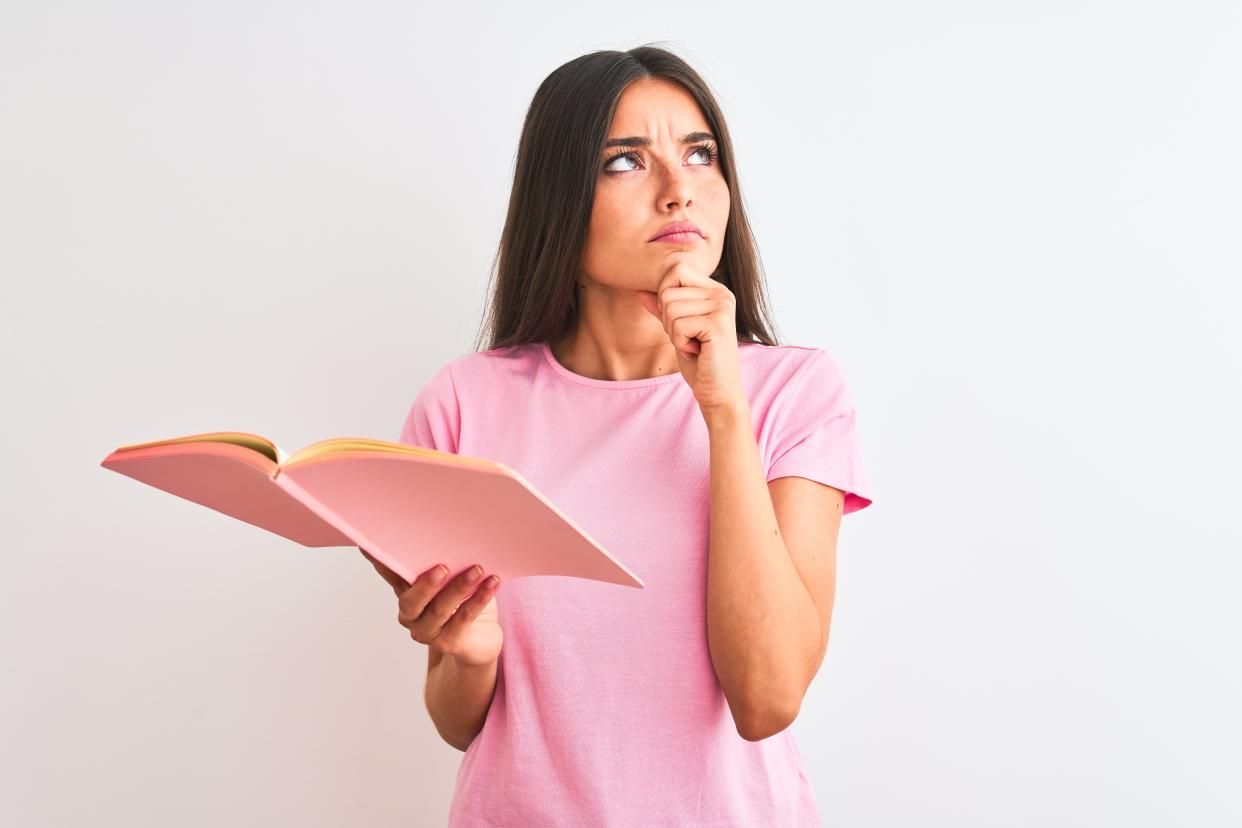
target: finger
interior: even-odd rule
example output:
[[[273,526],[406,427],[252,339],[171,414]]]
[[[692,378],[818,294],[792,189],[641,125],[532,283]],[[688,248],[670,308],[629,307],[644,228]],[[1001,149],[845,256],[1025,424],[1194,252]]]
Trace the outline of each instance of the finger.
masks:
[[[658,281],[656,292],[658,296],[670,288],[689,284],[688,272],[691,270],[687,264],[679,258],[675,258],[671,264],[663,273]]]
[[[678,287],[664,288],[656,298],[656,306],[660,311],[660,317],[661,323],[668,322],[668,305],[677,302],[688,299],[712,299],[712,293],[708,288],[688,287]]]
[[[713,299],[700,299],[698,300],[682,300],[666,306],[665,315],[665,328],[670,340],[679,351],[688,354],[699,353],[698,344],[691,340],[703,340],[703,336],[697,332],[716,323],[711,315],[719,310],[719,304]]]
[[[376,570],[388,583],[399,596],[410,585],[400,576],[388,567],[376,559],[365,550],[359,547],[360,551],[372,564]]]
[[[698,316],[685,316],[670,322],[670,339],[678,350],[687,354],[696,354],[700,352],[700,344],[711,340],[714,321],[711,315],[700,315]]]
[[[671,303],[676,301],[698,299],[712,299],[713,291],[709,289],[695,286],[674,286],[665,289],[657,298],[657,306],[662,314]]]
[[[379,561],[372,558],[371,562],[373,566],[398,596],[409,587],[408,583],[398,575]]]
[[[484,580],[482,567],[475,565],[448,579],[437,581],[435,569],[419,577],[399,599],[398,621],[425,642],[435,636],[457,608]],[[477,577],[471,581],[472,572]]]
[[[684,286],[712,289],[721,285],[679,257],[675,259],[659,281],[657,293],[661,293],[668,288]]]
[[[649,291],[637,291],[637,296],[640,303],[650,313],[658,319],[662,319],[658,304],[658,298],[656,293]]]
[[[479,615],[495,601],[495,597],[499,588],[499,582],[492,583],[493,575],[485,579],[471,596],[463,602],[443,625],[437,637],[446,635],[452,637],[458,635],[477,619]]]
[[[713,313],[719,310],[719,306],[716,300],[711,298],[694,298],[690,299],[683,299],[664,303],[664,318],[666,325],[666,330],[671,330],[671,326],[680,319],[692,317],[702,317],[707,318]]]

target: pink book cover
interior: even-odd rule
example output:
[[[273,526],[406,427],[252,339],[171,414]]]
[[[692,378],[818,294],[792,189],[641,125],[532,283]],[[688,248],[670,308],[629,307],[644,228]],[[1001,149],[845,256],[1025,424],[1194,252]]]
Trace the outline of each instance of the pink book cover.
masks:
[[[562,575],[642,588],[644,583],[515,471],[497,462],[356,436],[317,442],[289,455],[265,438],[244,432],[215,432],[119,447],[104,458],[101,466],[310,547],[359,546],[409,582],[440,561],[455,574],[476,563],[503,580],[532,575]]]

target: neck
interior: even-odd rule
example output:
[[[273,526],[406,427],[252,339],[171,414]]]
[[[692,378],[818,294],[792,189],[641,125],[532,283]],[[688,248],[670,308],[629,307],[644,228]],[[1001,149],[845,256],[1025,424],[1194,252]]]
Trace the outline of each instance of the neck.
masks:
[[[556,360],[571,372],[590,378],[611,381],[623,381],[663,376],[679,371],[675,348],[655,318],[642,311],[654,325],[654,332],[644,325],[641,330],[620,332],[614,329],[596,330],[587,324],[580,323],[577,329],[564,337],[549,341],[549,346]]]

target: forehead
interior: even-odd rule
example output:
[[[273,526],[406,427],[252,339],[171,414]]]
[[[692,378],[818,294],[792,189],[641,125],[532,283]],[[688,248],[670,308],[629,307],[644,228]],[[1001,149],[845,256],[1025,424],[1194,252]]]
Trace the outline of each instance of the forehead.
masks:
[[[694,97],[680,84],[657,79],[645,78],[632,83],[623,91],[611,124],[609,137],[628,136],[632,135],[653,137],[658,141],[698,130],[709,131],[706,120]]]

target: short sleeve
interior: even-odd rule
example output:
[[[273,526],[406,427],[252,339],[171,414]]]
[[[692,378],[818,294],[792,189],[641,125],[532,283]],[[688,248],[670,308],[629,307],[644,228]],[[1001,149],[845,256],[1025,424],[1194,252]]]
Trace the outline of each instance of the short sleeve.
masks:
[[[444,364],[417,393],[402,427],[398,442],[449,453],[458,453],[460,430],[460,413],[451,364]]]
[[[872,503],[871,490],[863,465],[856,427],[856,412],[852,396],[838,362],[824,349],[813,349],[782,391],[772,435],[772,457],[767,474],[767,481],[786,476],[799,476],[832,486],[845,492],[843,514],[859,510]]]

